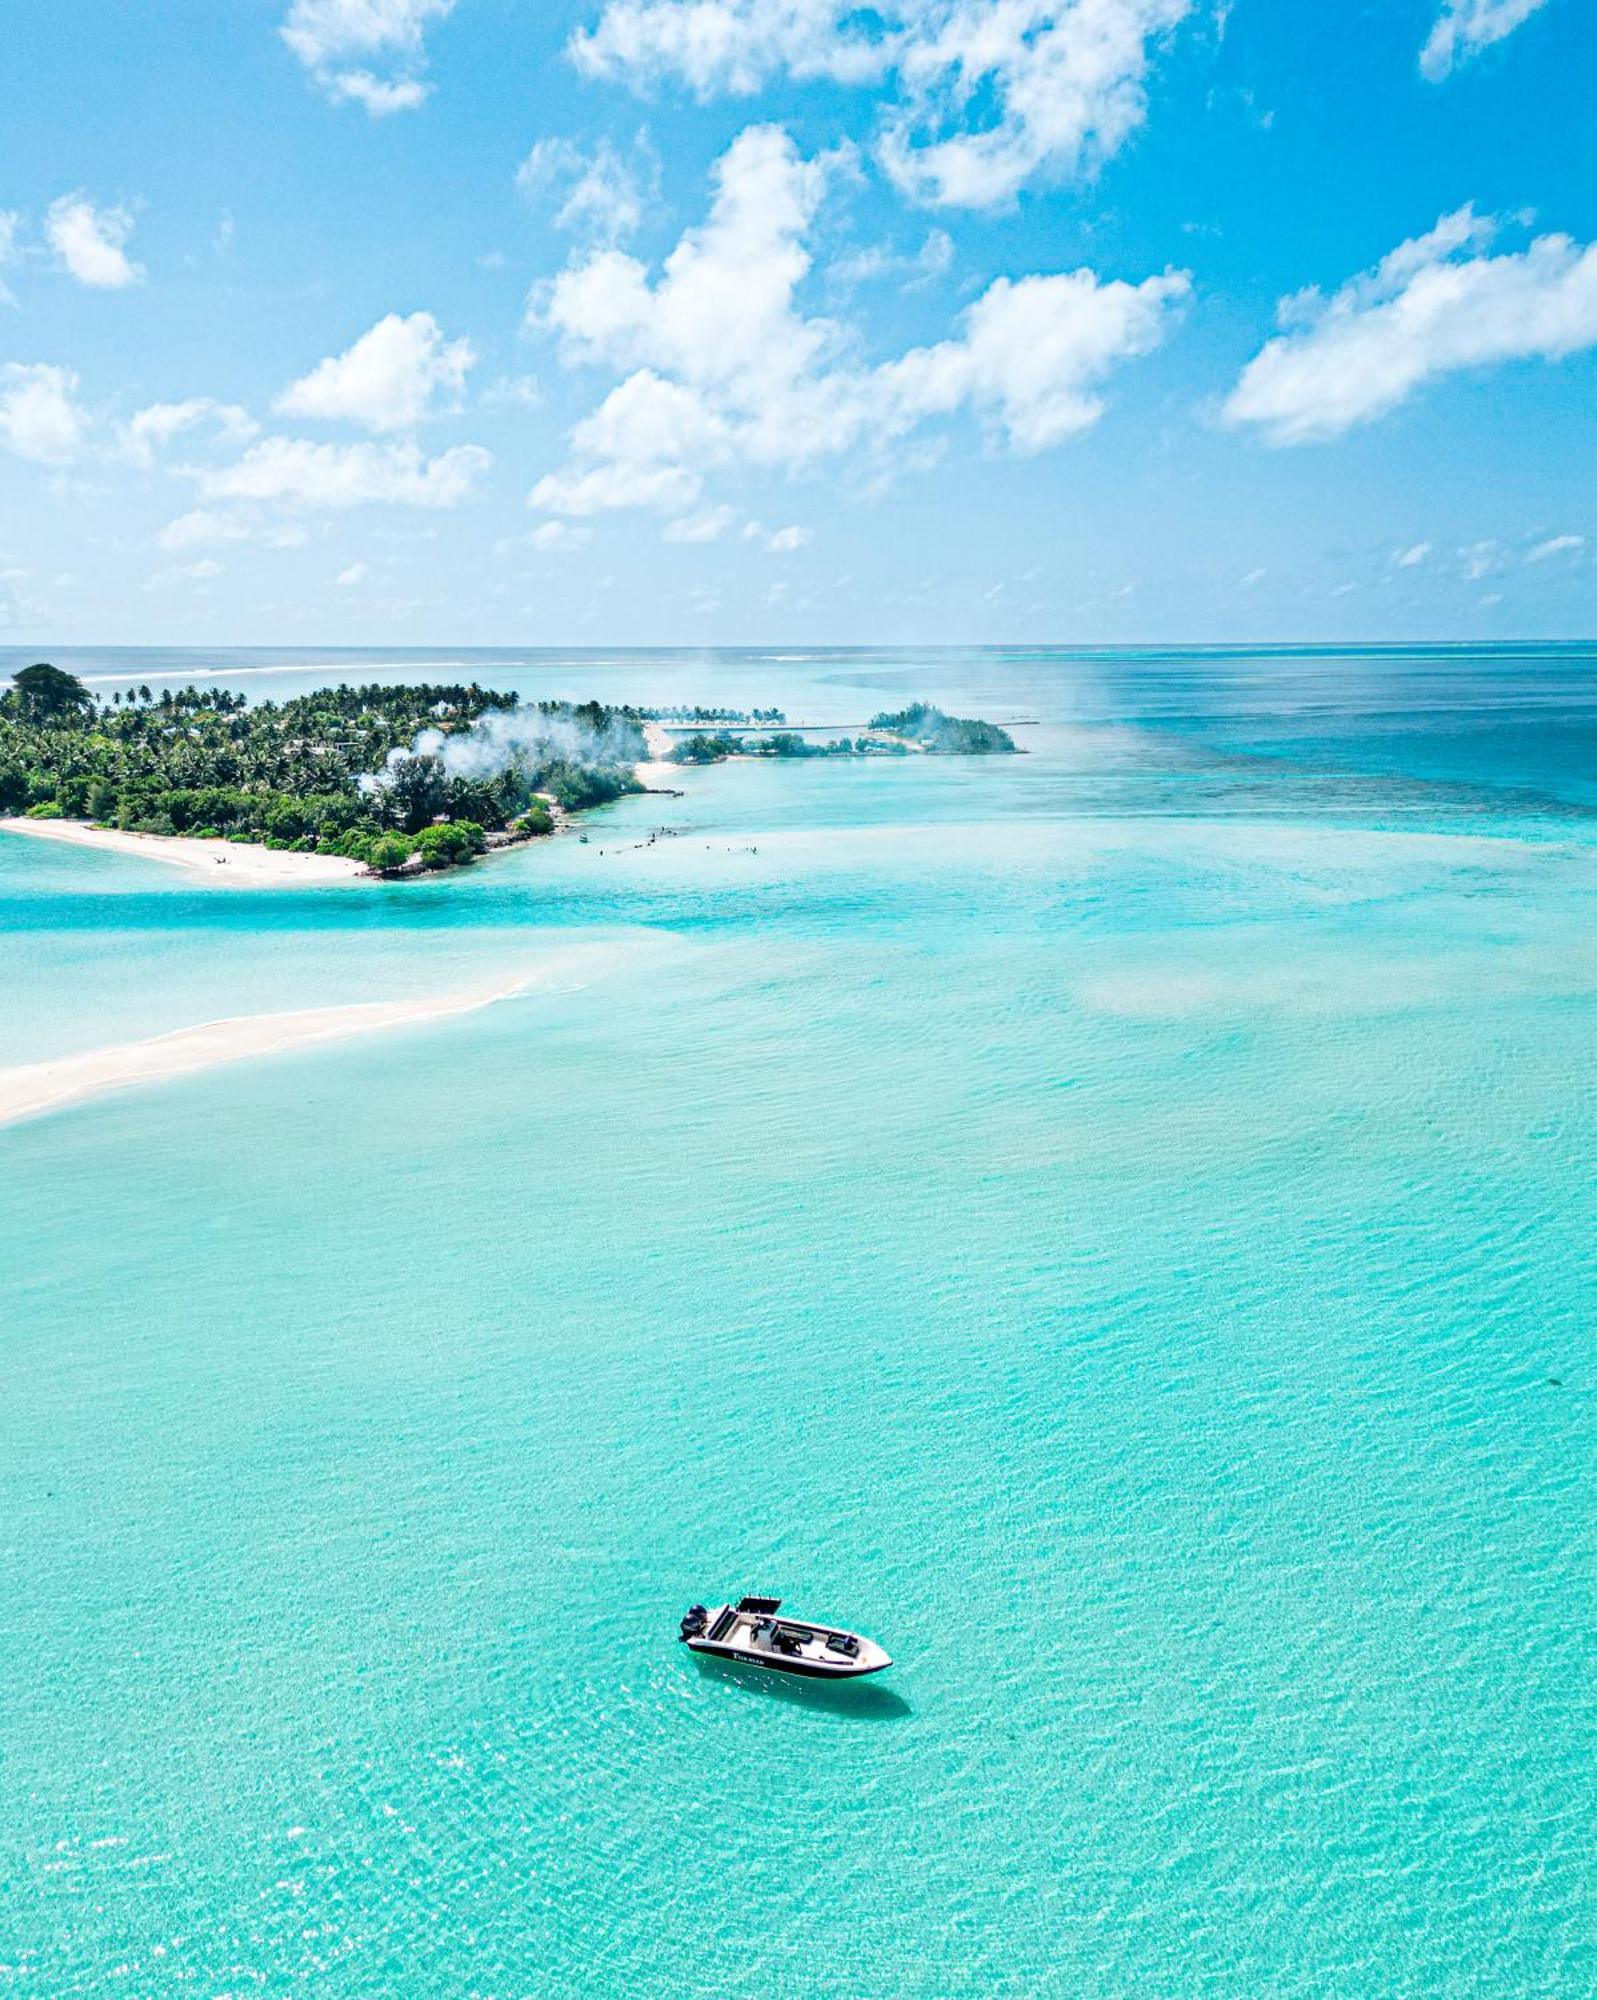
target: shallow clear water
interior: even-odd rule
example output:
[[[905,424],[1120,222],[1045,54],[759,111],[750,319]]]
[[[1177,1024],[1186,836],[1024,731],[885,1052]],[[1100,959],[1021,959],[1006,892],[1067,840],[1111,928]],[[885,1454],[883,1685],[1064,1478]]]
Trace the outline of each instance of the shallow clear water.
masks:
[[[1016,761],[695,771],[678,800],[629,801],[569,841],[391,891],[202,895],[157,865],[0,840],[0,1041],[20,1061],[249,1010],[462,987],[509,966],[542,973],[521,997],[439,1026],[225,1069],[0,1132],[0,1786],[0,1983],[39,1993],[1150,1995],[1586,1995],[1597,1977],[1591,1925],[1593,1033],[1597,1025],[1597,656],[1551,647],[1521,653],[464,657],[463,676],[530,691],[785,702],[791,715],[850,722],[907,692],[1029,726]],[[722,1680],[672,1642],[685,1603],[744,1588],[871,1630],[897,1657],[890,1675],[847,1691]],[[272,691],[414,663],[182,659]]]

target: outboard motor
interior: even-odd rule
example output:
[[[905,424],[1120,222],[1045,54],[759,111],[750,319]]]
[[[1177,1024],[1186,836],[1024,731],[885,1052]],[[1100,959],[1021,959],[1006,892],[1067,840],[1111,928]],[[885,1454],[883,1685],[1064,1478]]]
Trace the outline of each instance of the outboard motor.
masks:
[[[683,1641],[699,1636],[705,1631],[708,1620],[708,1612],[706,1606],[694,1604],[681,1620],[679,1638]]]

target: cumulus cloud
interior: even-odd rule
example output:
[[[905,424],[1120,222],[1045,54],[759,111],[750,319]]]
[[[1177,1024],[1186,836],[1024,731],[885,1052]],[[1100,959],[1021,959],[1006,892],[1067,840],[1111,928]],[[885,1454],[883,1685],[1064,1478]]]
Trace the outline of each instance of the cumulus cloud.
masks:
[[[1427,540],[1409,546],[1401,550],[1394,551],[1391,559],[1393,567],[1401,569],[1414,568],[1424,563],[1432,552],[1434,544]]]
[[[1186,273],[1168,273],[1134,284],[1101,281],[1089,270],[997,281],[966,311],[959,336],[870,369],[856,363],[843,328],[799,311],[796,292],[812,266],[806,239],[827,183],[824,165],[801,157],[785,131],[753,126],[739,135],[717,166],[711,211],[704,224],[686,231],[655,278],[641,261],[614,249],[597,250],[573,262],[534,300],[533,321],[556,336],[568,364],[610,366],[625,378],[570,433],[571,464],[538,482],[532,504],[568,515],[634,505],[682,514],[698,503],[707,473],[739,464],[796,471],[862,445],[881,448],[929,419],[969,408],[985,421],[995,442],[1021,453],[1042,449],[1095,422],[1104,407],[1097,387],[1119,362],[1156,345],[1191,286]]]
[[[935,205],[986,208],[1004,204],[1032,178],[1080,174],[1115,153],[1146,116],[1144,84],[1153,41],[1174,28],[1189,12],[1189,0],[1020,0],[996,7],[973,0],[954,0],[951,5],[916,10],[931,15],[936,32],[915,37],[901,63],[911,97],[884,137],[883,161],[904,191]],[[990,90],[998,110],[992,124],[938,136],[951,122],[965,123],[973,94]]]
[[[1418,66],[1427,80],[1438,81],[1449,75],[1458,65],[1509,35],[1540,9],[1546,0],[1446,0],[1421,52]]]
[[[404,318],[390,313],[339,355],[329,357],[279,396],[274,406],[279,413],[295,417],[354,422],[379,433],[410,428],[428,414],[436,396],[458,398],[476,357],[467,338],[447,342],[431,313],[417,312]]]
[[[1101,280],[1089,269],[995,281],[966,313],[963,337],[910,353],[878,374],[904,410],[917,415],[951,411],[966,402],[993,420],[1013,450],[1030,455],[1094,425],[1105,409],[1097,385],[1123,360],[1149,352],[1163,338],[1171,313],[1190,296],[1189,275],[1170,271],[1135,284]]]
[[[551,520],[540,524],[525,538],[528,546],[543,554],[569,553],[586,546],[591,538],[591,530],[559,520]]]
[[[934,205],[986,208],[1008,203],[1027,181],[1083,173],[1115,152],[1146,117],[1145,84],[1153,50],[1191,11],[1191,0],[890,0],[866,10],[847,0],[609,0],[596,26],[570,43],[571,57],[587,73],[621,78],[645,90],[664,77],[681,81],[701,97],[750,94],[777,76],[890,87],[878,145],[887,169],[907,192]]]
[[[76,459],[83,445],[88,418],[76,401],[78,377],[66,368],[45,364],[6,363],[0,366],[0,443],[19,457],[43,464],[64,465]]]
[[[369,565],[363,561],[357,561],[345,567],[334,579],[335,587],[342,588],[353,588],[365,581],[369,573]]]
[[[588,153],[564,138],[544,138],[535,144],[517,172],[517,188],[531,200],[552,202],[555,225],[598,242],[617,243],[639,227],[657,171],[652,158],[641,145],[630,163],[604,138]]]
[[[1597,343],[1597,245],[1580,245],[1561,233],[1542,236],[1518,253],[1485,254],[1500,225],[1466,206],[1441,218],[1433,230],[1396,248],[1371,271],[1350,281],[1328,299],[1311,292],[1283,301],[1280,315],[1287,330],[1267,343],[1247,366],[1222,411],[1225,422],[1258,426],[1271,443],[1285,445],[1332,438],[1392,411],[1428,382],[1450,373],[1521,358],[1557,359]]]
[[[735,517],[733,508],[726,505],[719,505],[688,515],[680,516],[665,523],[662,538],[668,542],[678,544],[708,544],[720,540],[730,527]]]
[[[144,275],[142,268],[130,260],[125,248],[134,226],[134,215],[127,207],[98,208],[83,192],[61,196],[51,204],[46,217],[46,236],[61,265],[82,285],[105,289],[119,289],[138,283]]]
[[[873,17],[841,0],[610,0],[592,32],[577,32],[570,44],[571,57],[589,74],[620,78],[646,87],[665,75],[679,78],[703,99],[722,94],[749,95],[779,74],[853,84],[877,82],[891,65],[901,8],[885,8]]]
[[[259,427],[242,407],[199,396],[178,402],[153,404],[140,411],[120,429],[120,444],[123,456],[144,470],[153,467],[161,450],[175,438],[202,426],[212,426],[220,436],[236,443],[246,441],[257,434]]]
[[[333,102],[357,102],[376,118],[423,104],[431,87],[422,80],[425,29],[451,12],[456,0],[295,0],[280,32],[285,43]]]
[[[454,446],[428,461],[414,443],[335,445],[283,437],[268,437],[251,447],[238,461],[226,467],[201,469],[196,476],[204,497],[264,503],[306,511],[341,511],[360,504],[377,503],[428,508],[450,508],[466,500],[492,463],[491,453],[475,445]]]
[[[1585,537],[1578,534],[1560,534],[1539,542],[1526,553],[1525,561],[1532,564],[1541,562],[1561,554],[1577,554],[1585,548]]]

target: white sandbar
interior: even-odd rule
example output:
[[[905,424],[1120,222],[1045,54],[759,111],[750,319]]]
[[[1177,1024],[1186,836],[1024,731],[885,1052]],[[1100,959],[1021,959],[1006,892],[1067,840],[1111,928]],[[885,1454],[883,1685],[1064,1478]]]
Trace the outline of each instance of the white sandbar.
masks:
[[[219,1020],[188,1027],[146,1040],[0,1070],[0,1126],[46,1113],[85,1098],[139,1085],[163,1082],[223,1064],[380,1030],[419,1025],[479,1008],[524,989],[530,979],[524,976],[513,983],[426,998],[339,1005]]]

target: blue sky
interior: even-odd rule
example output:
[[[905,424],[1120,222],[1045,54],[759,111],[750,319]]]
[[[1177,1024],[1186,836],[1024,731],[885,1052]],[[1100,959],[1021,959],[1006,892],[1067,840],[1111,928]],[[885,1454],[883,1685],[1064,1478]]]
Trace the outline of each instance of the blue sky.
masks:
[[[0,636],[8,643],[757,643],[1566,637],[1597,632],[1597,110],[1597,17],[1577,0],[892,0],[878,11],[808,0],[162,0],[161,7],[12,0],[0,155]]]

